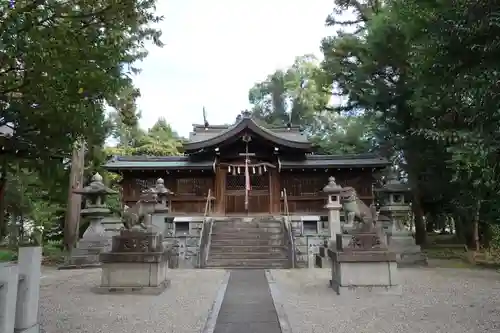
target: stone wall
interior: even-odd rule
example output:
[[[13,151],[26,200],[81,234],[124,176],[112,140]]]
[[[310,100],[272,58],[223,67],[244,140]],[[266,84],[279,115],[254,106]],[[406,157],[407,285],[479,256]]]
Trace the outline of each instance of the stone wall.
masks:
[[[324,217],[309,215],[305,215],[303,216],[292,216],[291,219],[292,230],[295,241],[296,265],[297,268],[313,268],[314,266],[315,254],[319,254],[319,247],[323,245],[325,240],[328,240],[330,235],[327,222]]]
[[[203,226],[203,217],[176,217],[165,222],[164,241],[168,244],[172,245],[174,250],[174,254],[169,264],[169,268],[195,268],[198,266],[199,244],[202,226]]]

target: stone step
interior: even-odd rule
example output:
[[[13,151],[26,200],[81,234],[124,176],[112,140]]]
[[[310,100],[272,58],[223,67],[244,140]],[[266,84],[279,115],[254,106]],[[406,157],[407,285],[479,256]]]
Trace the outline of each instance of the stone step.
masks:
[[[284,241],[282,238],[276,239],[248,238],[246,239],[239,239],[235,238],[229,239],[216,239],[212,238],[211,242],[211,246],[284,246]]]
[[[223,245],[214,245],[212,244],[210,248],[210,253],[225,253],[230,252],[228,253],[234,252],[241,253],[245,252],[262,253],[268,253],[281,252],[286,251],[286,246],[259,245],[255,246],[241,245],[229,245],[231,246]]]
[[[227,252],[219,253],[209,252],[209,260],[215,261],[222,260],[231,259],[229,260],[236,259],[242,260],[251,259],[287,259],[287,254],[282,251],[280,252],[274,252],[268,253],[260,252]]]
[[[282,233],[275,234],[271,233],[246,233],[242,232],[238,233],[229,233],[213,232],[211,238],[213,240],[228,239],[262,239],[266,240],[275,239],[280,239],[284,237]]]
[[[265,227],[278,227],[282,226],[282,222],[278,221],[264,221],[254,222],[256,221],[251,222],[237,221],[214,221],[214,227],[217,226],[241,227],[260,227],[258,226]]]
[[[251,232],[281,232],[283,228],[280,226],[273,227],[267,226],[229,226],[225,225],[221,226],[217,225],[213,225],[213,230],[226,230],[232,232],[237,232],[241,231],[246,232],[246,231]]]
[[[287,259],[223,259],[213,260],[209,259],[207,263],[207,267],[231,268],[235,267],[253,268],[286,268],[289,264]]]

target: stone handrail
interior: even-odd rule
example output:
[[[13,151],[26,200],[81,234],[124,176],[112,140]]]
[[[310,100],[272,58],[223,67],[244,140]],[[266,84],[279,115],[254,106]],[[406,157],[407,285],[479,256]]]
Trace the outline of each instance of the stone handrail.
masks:
[[[211,189],[209,189],[207,195],[206,201],[203,221],[202,226],[200,233],[200,237],[198,246],[199,248],[198,266],[202,268],[204,267],[208,256],[208,248],[210,239],[212,220],[210,217],[211,213],[212,213],[211,208],[212,199],[211,194]],[[210,227],[206,225],[210,222]]]
[[[291,268],[295,268],[295,261],[296,263],[295,254],[295,247],[294,240],[291,223],[290,222],[290,218],[288,202],[287,193],[286,189],[283,189],[283,203],[284,201],[283,215],[285,236],[287,240],[288,249],[291,263]]]

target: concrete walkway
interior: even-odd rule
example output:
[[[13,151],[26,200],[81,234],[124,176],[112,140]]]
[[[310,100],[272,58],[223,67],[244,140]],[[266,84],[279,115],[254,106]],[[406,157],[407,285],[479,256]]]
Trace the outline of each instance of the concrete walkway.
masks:
[[[278,317],[270,291],[268,282],[264,270],[232,270],[230,274],[229,280],[216,322],[214,333],[281,333]]]

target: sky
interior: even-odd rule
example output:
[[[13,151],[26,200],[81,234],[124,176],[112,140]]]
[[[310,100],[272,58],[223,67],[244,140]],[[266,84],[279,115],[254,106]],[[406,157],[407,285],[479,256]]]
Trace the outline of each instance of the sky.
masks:
[[[332,11],[333,1],[321,0],[158,0],[157,14],[164,16],[164,20],[158,26],[162,31],[163,48],[148,46],[149,56],[138,65],[143,71],[134,78],[134,83],[142,92],[137,104],[142,113],[141,127],[150,128],[159,117],[164,117],[180,135],[187,136],[193,125],[203,123],[203,107],[205,107],[209,124],[231,123],[242,110],[249,108],[248,91],[256,82],[261,81],[277,69],[287,67],[293,63],[295,57],[312,53],[321,59],[320,40],[330,32],[324,23],[327,15]]]

